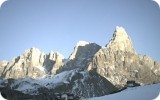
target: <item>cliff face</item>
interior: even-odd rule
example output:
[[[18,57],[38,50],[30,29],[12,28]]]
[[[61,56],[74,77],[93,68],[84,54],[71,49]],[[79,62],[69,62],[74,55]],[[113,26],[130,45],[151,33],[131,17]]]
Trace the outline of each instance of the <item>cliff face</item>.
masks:
[[[50,74],[55,74],[56,72],[55,70],[59,68],[59,67],[63,65],[62,60],[63,62],[64,57],[61,54],[52,52],[48,55],[45,54],[40,51],[40,50],[36,48],[32,48],[27,50],[26,50],[24,54],[12,59],[12,61],[10,62],[1,62],[1,68],[4,70],[1,73],[1,77],[6,79],[11,78],[15,78],[13,79],[28,77],[34,78],[45,75]]]
[[[132,42],[130,38],[127,34],[124,28],[120,27],[117,27],[114,33],[113,38],[106,46],[106,47],[100,49],[95,55],[92,62],[88,67],[88,70],[92,70],[95,69],[97,73],[98,73],[102,76],[103,76],[115,85],[119,86],[124,86],[128,80],[134,80],[140,83],[151,84],[151,83],[155,83],[160,81],[160,63],[157,62],[151,59],[150,57],[146,56],[138,55],[135,51]]]
[[[3,73],[4,69],[5,69],[9,62],[7,61],[1,61],[0,64],[0,74]]]
[[[61,72],[67,70],[71,70],[77,68],[86,69],[89,64],[92,60],[92,59],[95,54],[95,53],[102,47],[94,43],[91,43],[83,41],[79,41],[75,47],[74,50],[67,61],[65,62],[64,66],[60,68],[59,72]]]

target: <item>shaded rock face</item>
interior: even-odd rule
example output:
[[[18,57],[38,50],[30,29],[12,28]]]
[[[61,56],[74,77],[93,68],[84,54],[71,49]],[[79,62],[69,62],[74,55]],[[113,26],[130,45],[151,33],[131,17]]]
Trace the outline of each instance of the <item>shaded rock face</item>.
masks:
[[[55,52],[57,53],[51,52],[46,58],[43,64],[43,67],[44,65],[47,70],[48,74],[52,74],[53,75],[57,74],[57,70],[61,68],[63,66],[63,62],[64,58],[63,55],[59,54],[61,53]]]
[[[32,48],[28,50],[26,50],[24,54],[19,56],[16,58],[12,59],[12,61],[8,63],[1,62],[0,67],[1,68],[3,69],[3,72],[1,72],[1,77],[5,78],[5,79],[9,78],[13,78],[15,79],[19,78],[28,77],[34,78],[48,74],[55,73],[54,69],[57,68],[59,68],[63,64],[62,62],[64,58],[61,54],[52,52],[48,55],[44,54],[45,53],[40,52],[40,50],[36,48]]]
[[[79,41],[74,49],[74,50],[70,56],[68,60],[69,61],[66,61],[63,67],[60,67],[62,68],[58,71],[61,72],[65,70],[69,70],[77,68],[86,69],[86,68],[92,60],[92,59],[95,54],[95,53],[102,47],[94,43],[90,43],[83,41]]]
[[[62,84],[56,87],[54,90],[59,93],[70,93],[80,97],[90,98],[89,97],[101,96],[107,94],[114,93],[112,92],[118,91],[118,88],[117,88],[111,83],[101,76],[96,73],[92,72],[86,72],[80,71],[82,72],[77,72],[73,74],[75,75],[71,74],[73,75],[70,81],[70,83],[66,84]]]
[[[117,86],[119,86],[121,87],[125,85],[128,80],[134,80],[137,82],[147,84],[155,83],[160,82],[160,74],[159,76],[160,68],[160,63],[157,62],[153,60],[147,56],[137,55],[133,47],[131,40],[125,31],[122,27],[118,27],[115,32],[113,38],[106,47],[103,48],[98,51],[95,55],[92,62],[88,67],[88,70],[92,70],[95,69],[97,73],[104,77],[112,83]]]

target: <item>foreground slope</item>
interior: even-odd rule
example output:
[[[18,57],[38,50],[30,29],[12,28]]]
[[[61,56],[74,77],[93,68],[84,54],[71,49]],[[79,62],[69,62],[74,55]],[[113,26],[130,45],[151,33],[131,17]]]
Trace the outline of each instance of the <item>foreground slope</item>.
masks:
[[[10,92],[10,90],[13,90],[21,92],[27,95],[27,94],[32,95],[41,95],[41,94],[45,96],[44,94],[46,93],[51,95],[55,93],[62,93],[60,94],[66,93],[70,93],[80,97],[85,97],[85,98],[89,97],[100,96],[107,94],[109,94],[118,90],[117,88],[104,78],[96,73],[94,72],[92,72],[82,71],[78,69],[73,69],[75,70],[65,71],[63,72],[54,76],[48,76],[40,77],[35,79],[29,78],[25,78],[14,80],[15,79],[4,80],[4,82],[1,82],[0,86],[2,90],[2,92],[10,96],[16,94],[13,96],[16,98],[21,97],[20,95],[16,95],[17,94],[13,93]],[[6,90],[7,88],[8,90]]]
[[[121,92],[114,94],[104,96],[100,97],[96,97],[88,99],[86,100],[160,100],[160,82],[159,84],[149,85],[137,87],[131,88],[129,88]],[[156,98],[158,99],[155,99]]]

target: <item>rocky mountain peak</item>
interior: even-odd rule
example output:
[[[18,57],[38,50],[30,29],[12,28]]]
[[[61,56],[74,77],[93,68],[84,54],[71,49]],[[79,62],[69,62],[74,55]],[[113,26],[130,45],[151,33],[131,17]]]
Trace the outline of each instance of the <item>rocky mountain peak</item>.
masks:
[[[130,52],[135,53],[135,51],[131,40],[124,28],[122,27],[117,26],[113,35],[113,37],[110,41],[106,46],[106,47],[111,49],[113,51],[119,51],[120,50],[126,52]]]
[[[70,59],[74,59],[76,55],[77,51],[79,47],[85,46],[91,43],[84,41],[79,41],[76,45],[73,52],[72,53],[69,58]]]
[[[39,60],[42,53],[38,48],[33,47],[25,51],[25,53],[23,55],[24,58],[29,59],[30,59],[30,61],[33,67],[34,66],[38,66],[39,64]]]
[[[99,46],[99,45],[95,43],[91,43],[84,41],[79,41],[75,47],[74,50],[70,56],[68,60],[65,61],[64,65],[61,70],[58,71],[61,72],[65,70],[69,70],[77,68],[80,68],[85,69],[92,60],[93,57],[100,48],[101,50],[101,46]]]
[[[156,83],[160,81],[159,75],[160,69],[160,64],[149,57],[148,56],[138,55],[135,51],[131,40],[127,33],[123,27],[116,27],[116,29],[113,35],[113,39],[106,45],[106,47],[100,49],[94,56],[92,61],[88,67],[88,70],[94,70],[102,76],[104,77],[112,83],[117,86],[124,86],[128,80],[133,80],[137,82],[145,84]]]
[[[50,74],[56,74],[56,70],[63,65],[63,61],[64,57],[60,53],[51,51],[50,54],[46,54],[40,51],[38,48],[33,47],[27,50],[21,55],[12,59],[12,61],[10,62],[4,61],[6,62],[0,62],[1,71],[0,72],[2,77],[7,79],[9,78],[13,78],[17,79],[18,78],[29,77],[34,78],[45,75]]]

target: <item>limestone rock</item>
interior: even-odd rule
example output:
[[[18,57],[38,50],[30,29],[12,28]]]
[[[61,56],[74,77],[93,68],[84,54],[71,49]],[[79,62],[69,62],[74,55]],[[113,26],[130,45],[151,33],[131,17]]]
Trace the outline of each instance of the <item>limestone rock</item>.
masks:
[[[135,52],[132,42],[130,38],[127,34],[124,28],[122,27],[117,26],[115,31],[113,35],[113,39],[109,40],[111,41],[106,45],[106,47],[111,49],[113,51],[119,51],[120,50],[126,52],[130,52],[135,53]]]
[[[1,61],[0,64],[0,76],[2,74],[8,64],[8,61]]]
[[[50,74],[53,67],[56,66],[56,68],[58,68],[62,65],[62,61],[64,58],[63,56],[58,53],[51,52],[48,56],[47,54],[41,52],[39,49],[35,48],[33,48],[26,50],[23,54],[15,58],[13,58],[11,62],[9,62],[2,73],[2,77],[7,79],[8,78],[15,78],[13,79],[28,77],[34,78],[45,75]],[[2,68],[3,66],[0,65]]]
[[[56,53],[52,53],[52,59],[54,62],[54,64],[51,70],[51,74],[53,75],[57,74],[57,70],[58,70],[63,66],[64,56],[57,52]]]
[[[160,73],[159,75],[160,69],[160,64],[149,57],[136,54],[136,53],[133,47],[131,40],[125,31],[122,27],[118,27],[115,32],[113,36],[113,38],[106,47],[101,48],[95,55],[93,59],[93,60],[88,67],[88,70],[93,70],[93,69],[102,76],[104,77],[112,83],[117,86],[123,87],[129,79],[130,80],[134,80],[139,83],[146,84],[150,84],[160,82]]]

